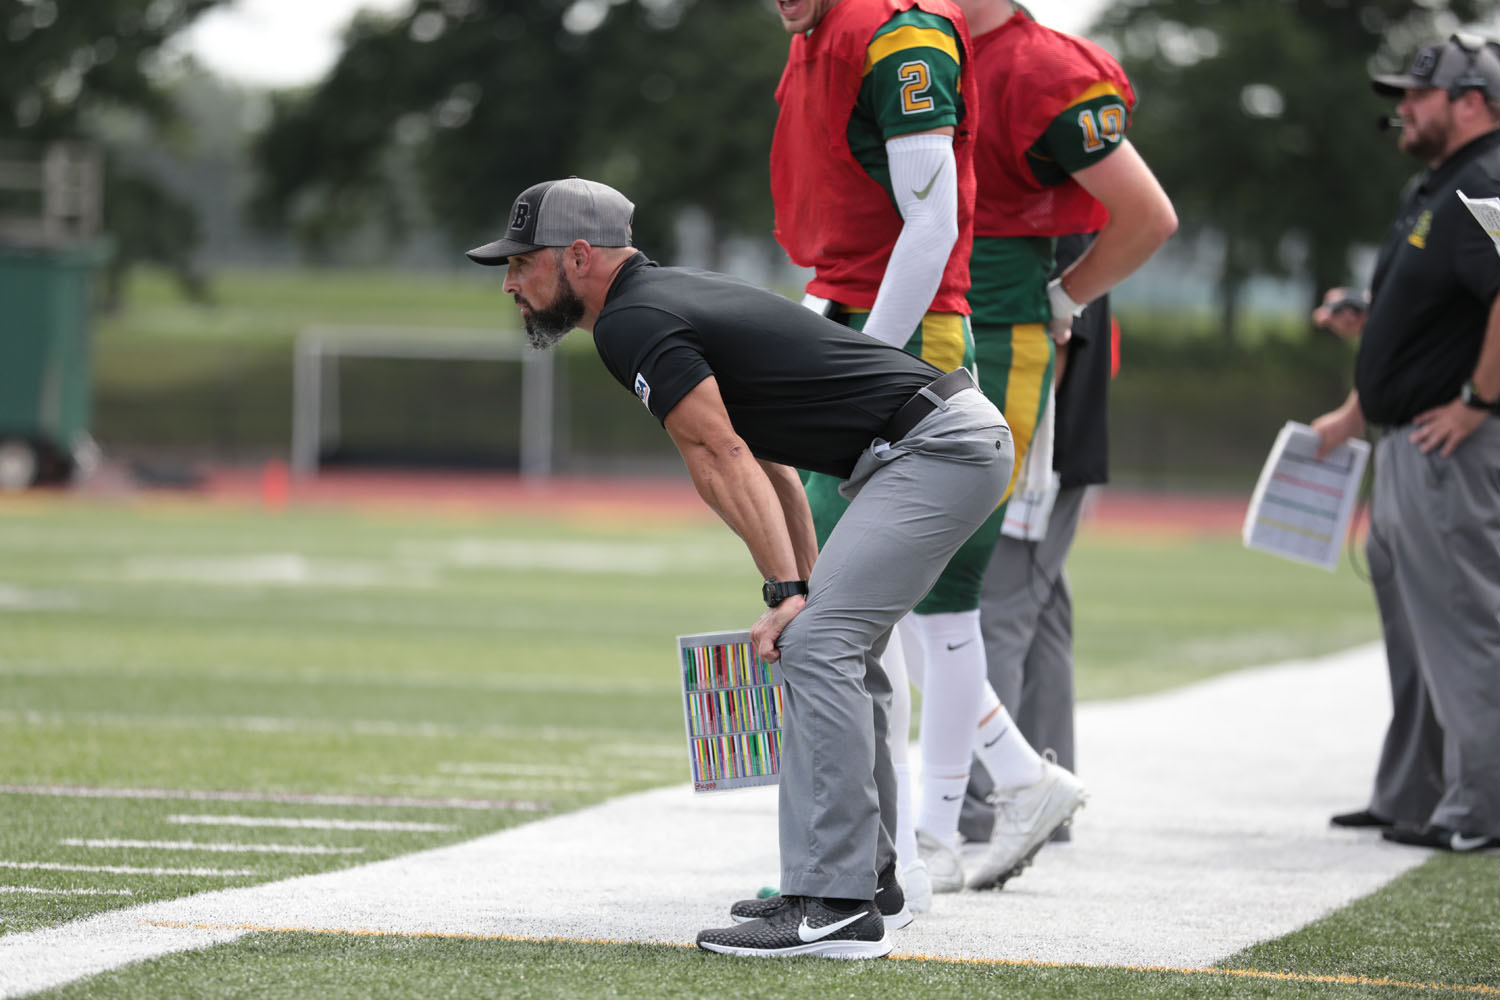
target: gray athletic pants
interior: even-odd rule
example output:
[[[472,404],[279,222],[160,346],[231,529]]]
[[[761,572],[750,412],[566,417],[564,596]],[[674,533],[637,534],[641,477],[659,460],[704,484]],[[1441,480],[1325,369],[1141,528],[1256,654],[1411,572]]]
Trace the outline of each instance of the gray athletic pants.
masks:
[[[1412,426],[1393,428],[1377,445],[1371,525],[1371,569],[1386,638],[1395,710],[1371,807],[1387,818],[1428,822],[1470,834],[1500,836],[1500,419],[1490,418],[1447,459],[1434,452],[1424,455],[1408,440]],[[1440,771],[1442,788],[1428,816],[1418,815],[1432,797],[1431,774]],[[1406,783],[1385,789],[1381,782],[1404,774]],[[1379,574],[1377,554],[1388,561],[1389,573]]]
[[[1029,743],[1039,751],[1053,749],[1061,766],[1075,771],[1074,730],[1074,690],[1071,592],[1063,569],[1079,523],[1086,486],[1063,488],[1058,495],[1043,540],[1032,542],[1001,536],[986,571],[981,599],[981,624],[991,685]],[[960,831],[967,840],[988,841],[993,827],[994,811],[986,799],[994,786],[983,766],[974,766],[960,820]],[[1066,826],[1053,839],[1068,840]]]
[[[841,492],[853,501],[822,548],[810,579],[808,603],[779,637],[785,701],[778,813],[783,894],[873,900],[878,872],[895,857],[896,792],[887,736],[891,686],[879,662],[893,625],[925,595],[952,555],[996,507],[1010,478],[1014,452],[1010,431],[999,411],[975,389],[952,396],[895,445],[877,439],[862,455]]]

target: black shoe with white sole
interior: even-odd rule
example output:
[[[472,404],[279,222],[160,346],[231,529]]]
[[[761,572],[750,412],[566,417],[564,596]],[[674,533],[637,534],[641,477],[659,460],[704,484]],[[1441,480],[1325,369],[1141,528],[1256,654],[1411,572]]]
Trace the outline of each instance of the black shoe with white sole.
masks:
[[[888,929],[895,930],[901,929],[911,924],[915,916],[906,904],[905,895],[896,873],[896,864],[893,860],[878,876],[875,903],[881,914]],[[775,895],[770,897],[739,900],[731,906],[730,917],[740,923],[756,919],[764,919],[774,914],[784,905],[787,897]]]
[[[1437,825],[1429,825],[1421,828],[1397,825],[1382,831],[1382,838],[1391,842],[1463,853],[1500,847],[1500,839],[1483,834],[1468,834]]]
[[[1331,825],[1343,828],[1388,828],[1394,825],[1393,821],[1385,818],[1368,809],[1362,809],[1333,815],[1330,819]]]
[[[809,956],[852,959],[882,957],[890,953],[892,946],[879,911],[873,902],[862,902],[852,910],[843,911],[827,905],[816,897],[787,896],[775,898],[782,901],[769,915],[727,928],[703,930],[698,934],[696,942],[699,947],[716,953],[760,957]]]

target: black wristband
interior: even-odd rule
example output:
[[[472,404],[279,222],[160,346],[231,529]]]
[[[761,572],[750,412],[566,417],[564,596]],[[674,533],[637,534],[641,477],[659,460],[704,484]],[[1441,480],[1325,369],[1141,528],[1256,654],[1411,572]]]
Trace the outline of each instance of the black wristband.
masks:
[[[794,595],[801,595],[806,596],[809,592],[807,580],[785,581],[778,581],[773,578],[764,581],[762,591],[763,598],[768,608],[775,608],[786,599]]]

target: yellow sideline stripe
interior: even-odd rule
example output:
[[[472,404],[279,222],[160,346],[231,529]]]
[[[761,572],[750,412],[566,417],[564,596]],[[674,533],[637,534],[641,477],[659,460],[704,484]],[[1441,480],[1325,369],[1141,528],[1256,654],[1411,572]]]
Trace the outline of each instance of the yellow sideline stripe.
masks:
[[[1397,988],[1500,996],[1500,986],[1411,982],[1387,978],[1342,974],[1327,975],[1206,967],[1182,967],[1094,963],[1075,963],[1029,959],[969,958],[893,953],[888,958],[902,961],[1027,968],[1080,969],[1231,977],[1295,982]],[[154,920],[141,920],[143,925],[170,929],[312,934],[342,936],[495,941],[521,943],[551,943],[629,945],[647,944],[692,949],[695,945],[678,942],[650,942],[558,936],[543,937],[513,934],[303,927]]]

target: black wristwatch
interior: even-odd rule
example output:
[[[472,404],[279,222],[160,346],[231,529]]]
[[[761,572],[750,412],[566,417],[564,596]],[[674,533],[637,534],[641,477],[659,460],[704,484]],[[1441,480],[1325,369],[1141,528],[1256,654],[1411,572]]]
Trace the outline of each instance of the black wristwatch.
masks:
[[[1464,382],[1460,392],[1460,401],[1467,407],[1485,411],[1492,414],[1500,414],[1500,399],[1492,400],[1486,400],[1479,393],[1472,380]]]
[[[806,580],[787,581],[778,581],[774,579],[768,579],[763,582],[762,596],[768,608],[775,608],[786,599],[794,595],[805,595],[809,593],[808,585]]]

